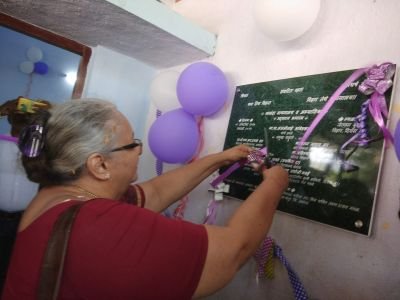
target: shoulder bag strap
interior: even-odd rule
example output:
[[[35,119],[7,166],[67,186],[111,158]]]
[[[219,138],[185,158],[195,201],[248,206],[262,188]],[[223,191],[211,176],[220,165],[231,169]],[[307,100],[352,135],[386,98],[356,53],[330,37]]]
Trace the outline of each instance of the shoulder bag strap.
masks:
[[[39,300],[53,300],[57,299],[59,291],[64,265],[71,229],[76,216],[83,205],[87,201],[74,205],[65,210],[58,218],[53,226],[47,246],[44,257],[41,269],[37,295]]]

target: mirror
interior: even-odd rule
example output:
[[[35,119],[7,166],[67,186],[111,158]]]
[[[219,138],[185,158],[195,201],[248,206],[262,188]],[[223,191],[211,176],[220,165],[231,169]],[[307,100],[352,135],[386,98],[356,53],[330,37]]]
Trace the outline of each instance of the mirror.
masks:
[[[82,92],[88,63],[91,53],[91,48],[64,37],[58,35],[0,12],[0,67],[0,103],[22,96],[33,99],[42,99],[57,103],[73,98],[79,98]],[[0,121],[0,134],[9,133],[10,127],[3,117]]]

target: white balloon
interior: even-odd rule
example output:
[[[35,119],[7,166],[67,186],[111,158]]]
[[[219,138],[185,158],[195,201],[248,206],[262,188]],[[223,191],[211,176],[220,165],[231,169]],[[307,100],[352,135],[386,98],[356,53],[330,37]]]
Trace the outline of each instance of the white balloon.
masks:
[[[160,111],[165,112],[175,109],[180,108],[181,106],[177,96],[176,88],[178,79],[180,75],[180,73],[176,71],[163,71],[156,76],[153,80],[150,86],[149,97],[152,102]]]
[[[276,41],[286,41],[294,39],[305,33],[313,24],[318,14],[320,7],[320,0],[254,0],[253,13],[256,23],[267,36]]]
[[[19,67],[20,71],[26,74],[31,74],[33,72],[34,68],[34,63],[30,61],[25,61],[21,63],[20,63]]]
[[[42,50],[36,47],[30,47],[27,51],[27,56],[29,60],[33,62],[37,62],[41,60],[43,58],[43,54]]]

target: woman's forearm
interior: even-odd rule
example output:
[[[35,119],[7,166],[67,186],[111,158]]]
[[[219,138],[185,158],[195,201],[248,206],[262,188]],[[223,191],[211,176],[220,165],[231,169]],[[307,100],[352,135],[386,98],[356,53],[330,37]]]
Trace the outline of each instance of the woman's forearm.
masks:
[[[207,256],[201,278],[195,293],[195,297],[203,297],[211,294],[224,286],[231,280],[238,270],[256,250],[267,233],[271,225],[274,213],[282,194],[286,188],[288,183],[288,174],[281,166],[276,166],[272,168],[263,171],[264,179],[252,194],[243,203],[234,213],[226,226],[205,225],[208,235],[208,249]]]
[[[242,240],[243,246],[238,259],[241,266],[248,258],[259,246],[260,242],[265,236],[271,225],[275,211],[280,199],[288,184],[286,172],[284,169],[279,166],[268,172],[266,177],[256,189],[238,209],[228,222],[227,227],[232,228],[235,235],[238,240]]]
[[[150,204],[154,210],[161,211],[163,210],[176,201],[186,195],[191,191],[206,178],[223,165],[223,159],[221,159],[221,153],[216,154],[212,154],[181,167],[167,172],[149,181],[154,191],[152,200],[159,200],[156,202]]]
[[[193,190],[197,185],[219,168],[225,165],[235,162],[246,157],[251,150],[251,148],[242,144],[219,153],[208,155],[176,169],[169,171],[146,182],[141,185],[145,191],[146,197],[149,201],[146,200],[146,207],[155,211],[161,211]]]

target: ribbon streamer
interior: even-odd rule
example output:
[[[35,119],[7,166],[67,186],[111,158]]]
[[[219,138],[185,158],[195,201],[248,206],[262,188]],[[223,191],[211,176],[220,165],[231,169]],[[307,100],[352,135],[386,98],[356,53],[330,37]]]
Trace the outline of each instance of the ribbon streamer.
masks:
[[[304,287],[298,276],[289,263],[287,259],[284,255],[282,250],[280,246],[276,244],[274,240],[270,237],[266,236],[260,247],[254,255],[257,265],[258,270],[257,273],[257,278],[266,278],[271,279],[274,277],[273,270],[273,257],[277,257],[280,261],[285,267],[287,271],[294,295],[296,300],[308,300],[308,296]]]
[[[362,68],[355,71],[348,77],[344,83],[340,85],[338,89],[334,92],[320,112],[315,118],[300,140],[297,144],[292,156],[298,153],[304,143],[309,137],[321,120],[330,109],[334,103],[349,85],[364,74],[368,77],[359,85],[359,91],[367,95],[372,94],[368,104],[369,111],[375,122],[380,128],[386,141],[393,143],[394,142],[393,137],[385,125],[384,118],[387,118],[388,113],[385,99],[383,95],[392,85],[391,77],[394,75],[395,67],[392,63],[387,62],[377,66],[375,65],[368,68]],[[365,130],[361,134],[354,137],[345,143],[346,145],[352,142],[361,135],[365,136]],[[367,141],[362,139],[358,141],[360,145],[366,145]],[[361,124],[364,130],[366,128]]]
[[[385,120],[388,116],[388,111],[384,95],[389,88],[393,85],[392,78],[395,72],[395,66],[391,63],[386,62],[378,66],[374,65],[373,67],[369,68],[366,74],[367,78],[361,83],[359,87],[359,91],[367,95],[372,94],[370,98],[368,107],[371,115],[375,122],[379,127],[386,141],[393,144],[394,142],[393,136],[385,125]]]
[[[396,155],[399,162],[400,160],[400,119],[397,123],[395,131],[394,142]]]
[[[362,104],[361,108],[361,112],[355,119],[355,125],[358,130],[358,132],[342,145],[340,149],[342,153],[351,143],[354,143],[361,147],[366,146],[369,142],[369,138],[367,125],[366,121],[368,116],[367,117],[367,112],[370,100],[367,100]]]
[[[387,147],[391,142],[393,145],[394,141],[393,136],[385,125],[385,122],[384,117],[387,118],[387,112],[386,103],[385,98],[377,93],[374,93],[371,97],[370,101],[369,108],[370,113],[374,120],[377,125],[379,126],[385,140],[386,141],[390,143],[386,144]],[[382,103],[384,103],[385,104],[384,108]]]
[[[235,163],[231,166],[224,172],[218,176],[210,183],[214,190],[214,198],[210,201],[208,205],[205,219],[204,224],[214,224],[216,221],[216,214],[218,205],[217,201],[223,200],[223,193],[229,193],[229,185],[223,183],[223,180],[236,170],[245,164],[249,164],[253,163],[262,164],[264,161],[264,159],[268,152],[268,150],[265,146],[265,148],[259,150],[255,150],[249,153],[247,159],[243,159],[240,161]]]
[[[213,199],[209,201],[207,208],[206,216],[204,221],[203,224],[214,225],[216,222],[217,213],[217,209],[219,205],[219,201],[214,199]]]
[[[305,289],[298,276],[291,266],[286,258],[283,254],[283,250],[279,246],[275,244],[274,249],[274,254],[281,262],[286,268],[292,287],[294,295],[296,300],[307,300],[309,299]]]
[[[241,161],[237,162],[230,166],[230,167],[217,177],[210,183],[213,188],[216,188],[222,181],[239,168],[247,164],[253,163],[254,162],[258,163],[262,163],[262,158],[260,162],[259,159],[260,157],[264,157],[268,154],[268,149],[264,147],[264,148],[257,150],[252,151],[248,156],[247,159],[239,160]]]
[[[229,185],[225,184],[221,182],[218,185],[214,190],[214,192],[213,199],[210,200],[208,204],[205,219],[203,223],[206,224],[212,225],[216,223],[217,211],[218,207],[223,199],[223,194],[229,192]]]
[[[273,252],[274,246],[274,240],[270,237],[267,236],[264,240],[261,245],[257,250],[254,255],[254,258],[256,262],[257,266],[257,278],[264,278],[273,279],[274,277],[274,271],[273,258],[274,250]]]
[[[317,115],[300,140],[297,144],[295,149],[292,155],[292,157],[298,153],[305,141],[306,141],[322,119],[328,112],[332,106],[339,97],[349,85],[363,75],[369,68],[362,68],[355,71],[346,79],[344,83],[340,85],[338,89],[335,91],[321,110]]]
[[[184,213],[188,200],[188,196],[186,195],[180,200],[178,205],[174,211],[173,215],[174,219],[183,220],[184,218]]]

